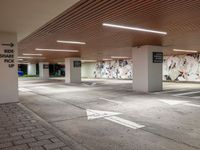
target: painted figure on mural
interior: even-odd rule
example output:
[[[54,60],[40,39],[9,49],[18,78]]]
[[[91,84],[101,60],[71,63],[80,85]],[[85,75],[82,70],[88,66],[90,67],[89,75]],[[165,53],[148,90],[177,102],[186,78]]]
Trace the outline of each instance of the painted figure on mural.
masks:
[[[163,68],[163,80],[182,81],[200,81],[200,75],[199,77],[200,67],[200,61],[199,54],[189,54],[187,55],[170,56],[166,56],[164,57]]]
[[[132,60],[115,60],[111,61],[106,61],[98,62],[96,65],[96,67],[94,71],[94,77],[97,78],[104,78],[121,79],[132,79]]]

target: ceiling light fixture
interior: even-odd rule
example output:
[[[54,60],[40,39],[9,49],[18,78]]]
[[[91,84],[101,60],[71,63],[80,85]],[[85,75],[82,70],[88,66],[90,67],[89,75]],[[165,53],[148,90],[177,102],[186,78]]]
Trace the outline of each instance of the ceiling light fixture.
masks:
[[[147,32],[154,33],[158,34],[167,35],[167,32],[160,31],[152,30],[141,28],[135,27],[125,26],[113,24],[105,23],[103,23],[103,26],[111,27],[125,29],[138,31]]]
[[[44,57],[29,57],[23,56],[19,56],[18,59],[47,59]]]
[[[72,44],[78,44],[82,45],[87,44],[85,42],[71,41],[69,41],[57,40],[57,43],[61,43]]]
[[[58,49],[47,49],[37,48],[34,50],[39,51],[48,51],[61,52],[79,52],[79,50],[72,50]]]
[[[26,62],[18,62],[18,64],[22,65],[25,64],[23,65],[28,65],[30,63]]]
[[[19,55],[18,59],[32,59],[33,57],[20,56]]]
[[[130,59],[130,57],[124,56],[111,56],[112,59]]]
[[[193,50],[187,50],[177,49],[173,49],[173,51],[182,52],[197,53],[199,51]]]
[[[104,61],[110,61],[114,59],[112,59],[101,59]]]
[[[39,54],[27,53],[23,53],[24,56],[42,56],[44,54]]]
[[[98,60],[81,60],[81,62],[96,62]]]

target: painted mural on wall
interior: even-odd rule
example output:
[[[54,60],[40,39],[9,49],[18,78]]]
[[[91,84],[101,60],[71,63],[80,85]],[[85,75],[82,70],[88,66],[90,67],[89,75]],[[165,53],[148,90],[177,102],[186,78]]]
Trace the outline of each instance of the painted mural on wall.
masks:
[[[163,68],[163,80],[181,81],[200,81],[200,54],[189,54],[187,55],[170,56],[166,56],[164,57]]]
[[[104,78],[121,79],[132,79],[132,61],[130,60],[118,60],[114,61],[104,61],[96,63],[95,69],[94,72],[94,77],[97,78]]]
[[[164,56],[163,67],[163,80],[176,81],[199,81],[200,83],[200,54],[189,54],[187,55],[168,56]],[[132,71],[133,65],[132,60],[118,60],[114,61],[104,61],[95,63],[95,67],[93,69],[93,75],[91,75],[95,78],[100,78],[121,79],[132,79],[133,75],[132,76]]]

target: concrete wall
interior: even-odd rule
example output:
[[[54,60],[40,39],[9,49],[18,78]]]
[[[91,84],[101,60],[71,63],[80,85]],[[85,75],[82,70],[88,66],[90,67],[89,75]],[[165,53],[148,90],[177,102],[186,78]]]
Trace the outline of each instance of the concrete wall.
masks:
[[[149,88],[148,87],[148,79],[149,81],[148,74],[148,64],[149,60],[148,53],[146,48],[142,49],[144,50],[136,50],[136,52],[134,52],[133,57],[134,55],[133,61],[134,65],[133,66],[134,70],[133,75],[133,86],[134,90],[139,91],[143,91],[147,92]]]
[[[157,91],[161,91],[162,89],[162,63],[157,63],[153,62],[153,52],[162,52],[162,48],[157,46],[150,46],[149,45],[145,46],[137,47],[133,48],[133,57],[132,55],[133,61],[133,89],[136,91],[150,92]]]
[[[95,78],[94,72],[95,72],[96,63],[82,63],[81,72],[81,77],[86,78]]]
[[[148,84],[149,84],[148,86],[149,90],[147,91],[158,91],[162,90],[162,63],[153,63],[152,56],[153,58],[153,52],[162,52],[162,48],[157,46],[149,46],[150,48],[148,50],[149,55],[147,56],[149,57],[148,60],[148,80],[149,80]]]
[[[49,65],[49,63],[47,62],[40,62],[39,65],[39,75],[40,79],[44,80],[48,80],[49,78],[49,67],[48,69]],[[47,66],[46,68],[44,65],[48,66],[48,68]]]
[[[28,70],[27,68],[28,72],[27,70],[28,75],[36,75],[36,64],[33,64],[29,63],[28,66]]]
[[[65,61],[65,83],[81,83],[81,66],[79,67],[75,67],[74,64],[76,62],[80,62],[81,64],[81,62],[80,58],[66,58]]]
[[[14,57],[8,59],[13,60],[14,58],[14,63],[9,63],[4,61],[9,58],[1,57],[0,58],[0,103],[4,103],[17,102],[18,100],[18,83],[17,66],[18,68],[17,59],[17,35],[13,33],[8,33],[0,32],[0,54],[10,54],[14,55]],[[2,44],[7,44],[9,43],[13,43],[14,45],[14,47],[6,46],[2,46]],[[14,53],[9,53],[5,52],[6,48],[8,50],[14,50]]]

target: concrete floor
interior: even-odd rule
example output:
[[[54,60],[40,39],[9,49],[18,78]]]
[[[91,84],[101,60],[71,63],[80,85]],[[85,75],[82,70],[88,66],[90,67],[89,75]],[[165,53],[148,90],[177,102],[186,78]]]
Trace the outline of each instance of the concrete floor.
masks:
[[[198,94],[197,92],[200,87],[200,84],[184,84],[164,83],[164,93],[143,93],[133,92],[131,81],[109,80],[84,80],[82,84],[72,84],[68,85],[64,84],[63,79],[54,79],[49,81],[29,80],[20,80],[19,84],[20,98],[20,102],[37,114],[52,125],[60,130],[88,150],[193,150],[200,149],[200,99],[191,97],[186,95],[175,96],[169,92],[182,91],[197,91],[193,94]]]

